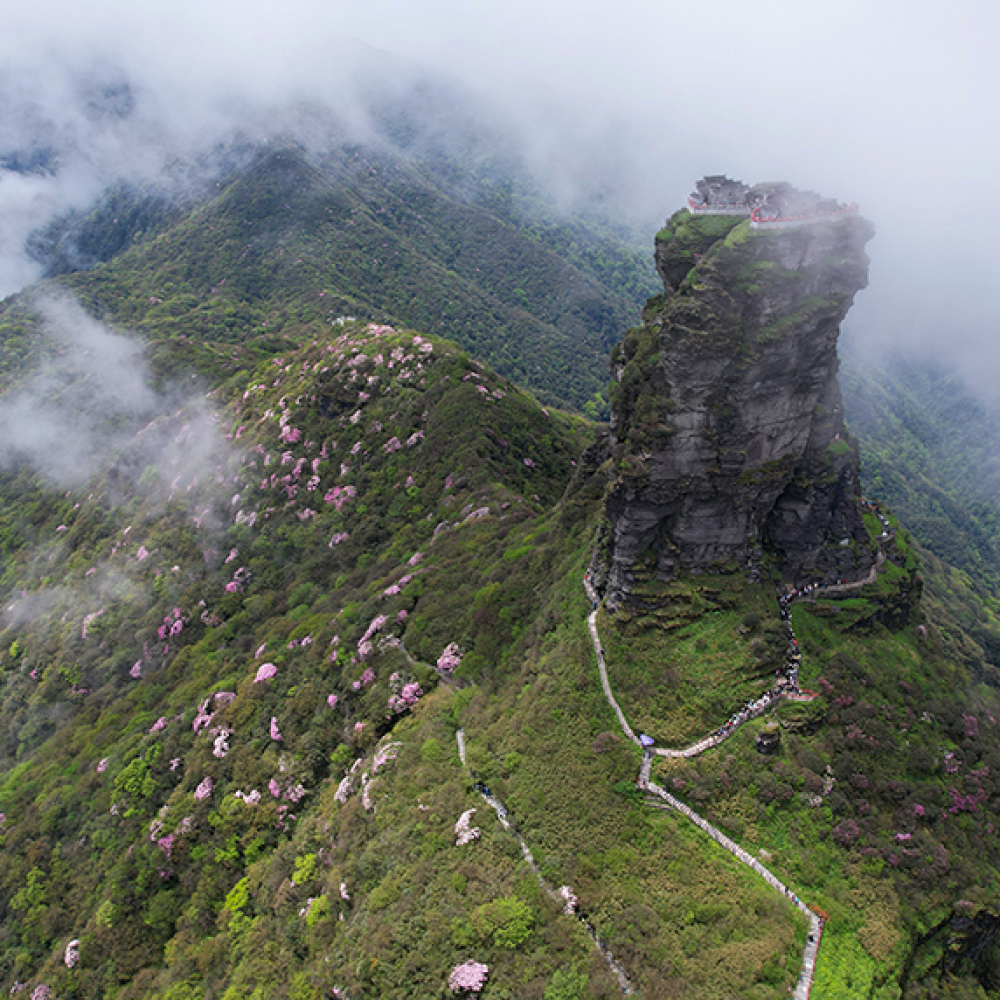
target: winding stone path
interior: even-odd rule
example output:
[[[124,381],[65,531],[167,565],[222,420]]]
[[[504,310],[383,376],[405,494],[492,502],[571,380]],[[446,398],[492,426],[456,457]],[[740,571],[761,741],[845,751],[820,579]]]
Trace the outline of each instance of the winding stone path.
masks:
[[[823,920],[804,903],[770,871],[732,840],[685,804],[651,780],[654,753],[667,757],[692,757],[720,743],[735,731],[738,725],[734,725],[724,733],[715,733],[683,750],[669,750],[665,748],[643,748],[643,758],[637,783],[638,789],[660,799],[685,816],[739,861],[747,866],[792,902],[809,921],[809,929],[800,972],[794,995],[795,1000],[808,1000],[811,988],[823,927]],[[595,608],[588,617],[588,626],[597,659],[600,678],[606,699],[613,710],[626,737],[637,745],[641,745],[615,699],[610,685],[597,626],[597,607],[600,600],[586,577],[583,584]],[[746,721],[770,707],[776,699],[772,698],[768,704],[744,719]],[[796,700],[808,700],[813,696],[796,693]]]
[[[499,821],[505,830],[515,836],[519,843],[523,858],[536,877],[543,891],[562,908],[567,915],[571,913],[581,922],[617,981],[624,995],[631,996],[636,995],[636,991],[623,967],[615,958],[609,947],[602,940],[593,926],[575,907],[567,908],[567,900],[545,880],[526,842],[510,819],[510,815],[503,802],[476,783],[476,789],[484,800],[495,812]],[[476,777],[468,768],[466,762],[466,748],[464,730],[460,728],[455,732],[461,764],[475,781]]]
[[[652,748],[652,752],[659,756],[670,758],[691,758],[721,743],[736,731],[743,724],[771,709],[778,700],[785,698],[804,701],[812,700],[816,695],[794,692],[772,692],[767,693],[766,700],[761,699],[755,708],[746,712],[742,720],[723,731],[714,733],[685,748],[675,749],[660,747]],[[593,610],[588,617],[588,626],[597,657],[599,674],[606,699],[614,711],[624,734],[632,743],[642,746],[641,742],[629,725],[623,712],[613,695],[597,627],[597,611]]]
[[[652,755],[646,753],[644,757],[643,766],[647,776],[643,785],[643,771],[640,772],[640,789],[659,797],[685,816],[743,864],[751,868],[774,888],[791,901],[795,907],[809,920],[809,930],[800,973],[794,994],[795,1000],[807,1000],[811,987],[823,926],[822,919],[760,862],[706,820],[660,786],[649,780],[648,773],[651,769]]]

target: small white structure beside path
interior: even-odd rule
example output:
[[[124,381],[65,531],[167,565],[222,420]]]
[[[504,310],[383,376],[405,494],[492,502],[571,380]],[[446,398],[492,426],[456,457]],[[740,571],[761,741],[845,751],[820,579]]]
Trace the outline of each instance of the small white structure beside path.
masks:
[[[670,750],[663,748],[644,748],[643,759],[637,784],[639,789],[659,798],[685,816],[743,864],[747,866],[792,902],[809,921],[809,929],[800,972],[794,995],[795,1000],[808,1000],[811,989],[823,926],[822,919],[760,862],[688,806],[651,780],[653,752],[666,757],[681,758],[692,757],[718,744],[734,731],[735,726],[723,735],[714,734],[683,750]],[[597,659],[600,677],[605,696],[616,716],[624,735],[635,744],[641,745],[627,721],[611,690],[597,626],[597,609],[599,598],[587,577],[583,583],[594,608],[588,618],[588,625]]]

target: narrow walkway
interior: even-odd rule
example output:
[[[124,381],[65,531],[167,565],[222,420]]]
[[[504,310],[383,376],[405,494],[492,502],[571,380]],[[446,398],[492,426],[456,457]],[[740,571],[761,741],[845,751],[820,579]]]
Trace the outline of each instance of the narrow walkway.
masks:
[[[723,833],[660,786],[647,779],[643,785],[641,771],[639,788],[662,799],[684,815],[742,863],[750,867],[775,889],[791,900],[796,907],[809,921],[809,930],[801,969],[794,996],[796,1000],[807,1000],[810,990],[823,927],[823,921],[768,869]],[[644,754],[644,770],[648,771],[652,762],[652,755]]]
[[[720,744],[732,734],[739,726],[769,710],[780,698],[808,701],[816,695],[789,690],[780,692],[769,692],[740,712],[738,720],[685,748],[675,749],[660,747],[651,748],[654,754],[667,758],[690,758]],[[596,623],[597,611],[593,610],[588,617],[588,625],[598,662],[599,675],[606,699],[616,714],[622,731],[632,743],[642,746],[641,742],[629,725],[612,692]]]
[[[503,828],[517,838],[524,859],[536,877],[543,891],[568,915],[572,913],[583,925],[617,981],[624,995],[633,996],[637,994],[624,969],[614,956],[610,949],[601,939],[592,924],[586,920],[575,906],[570,906],[567,900],[545,880],[526,842],[510,819],[510,815],[503,802],[491,794],[489,789],[476,780],[476,775],[468,769],[466,762],[466,748],[463,728],[456,731],[456,739],[461,762],[475,782],[476,789],[484,800],[495,812]]]
[[[637,784],[639,789],[659,798],[684,815],[742,863],[750,867],[774,888],[792,901],[810,922],[800,973],[794,995],[795,1000],[808,1000],[813,978],[823,926],[822,920],[770,871],[723,833],[679,800],[651,780],[654,753],[667,757],[691,757],[723,741],[740,725],[774,703],[772,698],[766,705],[725,730],[714,733],[690,747],[680,750],[644,747],[643,759]],[[626,737],[638,745],[642,745],[629,725],[611,690],[596,622],[598,598],[589,581],[586,577],[583,584],[595,608],[588,617],[588,626],[597,659],[601,683],[606,699],[613,710]],[[800,698],[812,697],[800,693],[796,686],[793,693]]]

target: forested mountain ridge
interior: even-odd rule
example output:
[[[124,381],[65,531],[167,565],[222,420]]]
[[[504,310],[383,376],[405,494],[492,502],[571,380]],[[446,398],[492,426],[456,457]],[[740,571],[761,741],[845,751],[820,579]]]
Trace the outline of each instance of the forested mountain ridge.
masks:
[[[454,339],[500,371],[555,402],[590,408],[596,417],[605,409],[606,357],[612,343],[638,313],[638,303],[650,290],[652,273],[636,253],[617,238],[580,222],[557,225],[540,217],[502,218],[490,207],[453,194],[422,166],[384,148],[348,144],[311,156],[293,142],[275,140],[253,154],[248,165],[227,175],[185,212],[156,211],[155,194],[114,195],[90,222],[69,219],[62,235],[55,226],[44,240],[53,272],[65,270],[66,245],[109,243],[108,257],[87,270],[63,274],[58,285],[72,290],[90,310],[162,342],[159,350],[173,355],[188,337],[228,355],[228,366],[278,331],[292,337],[312,323],[347,313],[369,319],[398,321]],[[130,210],[141,218],[147,206],[152,229],[129,244],[113,234]],[[24,328],[15,299],[1,322],[8,336]],[[5,367],[16,365],[25,345],[6,344]]]
[[[997,502],[1000,491],[996,455],[1000,425],[995,409],[976,397],[959,375],[936,362],[898,356],[880,362],[848,348],[845,356],[842,382],[851,424],[861,441],[865,474],[870,489],[893,505],[922,543],[937,555],[969,573],[979,586],[995,596],[1000,578],[1000,551],[997,539]]]
[[[640,764],[602,693],[587,629],[583,577],[603,530],[605,494],[616,472],[601,426],[538,402],[510,379],[434,333],[385,322],[406,296],[376,306],[381,292],[404,288],[357,263],[327,270],[313,216],[334,196],[299,153],[280,148],[204,205],[88,271],[62,275],[5,304],[4,330],[12,396],[26,388],[45,294],[71,287],[90,310],[142,333],[165,396],[105,419],[122,434],[85,480],[53,486],[22,458],[2,473],[2,544],[0,962],[7,986],[45,984],[56,997],[455,997],[448,979],[468,959],[490,967],[482,997],[552,1000],[621,996],[621,988],[581,922],[545,894],[513,835],[493,817],[471,775],[506,805],[549,886],[564,887],[643,997],[772,999],[795,986],[807,928],[791,906],[675,814],[650,810],[634,787]],[[920,552],[892,513],[885,561],[875,582],[849,597],[796,603],[791,614],[802,655],[800,682],[820,697],[775,708],[780,748],[767,756],[754,747],[764,719],[751,720],[709,754],[658,763],[653,775],[828,915],[813,997],[979,997],[997,992],[995,827],[1000,821],[1000,707],[983,637],[996,627],[991,604],[960,571]],[[767,688],[788,650],[768,565],[759,583],[736,573],[685,575],[661,588],[658,610],[601,609],[597,624],[613,687],[627,717],[669,747],[702,737]],[[364,227],[366,247],[392,228],[413,243],[412,261],[440,276],[449,225],[419,229],[400,188],[392,227],[368,218],[391,185],[352,160],[342,167],[379,198],[344,198],[338,233]],[[532,285],[531,308],[584,322]],[[552,378],[572,363],[573,338],[554,339]],[[86,392],[87,380],[69,370],[64,391]],[[464,729],[469,770],[458,761],[456,729]],[[864,527],[876,545],[883,526],[867,512]],[[565,277],[570,264],[524,257]],[[510,297],[498,273],[489,295]],[[483,321],[485,341],[507,338]]]

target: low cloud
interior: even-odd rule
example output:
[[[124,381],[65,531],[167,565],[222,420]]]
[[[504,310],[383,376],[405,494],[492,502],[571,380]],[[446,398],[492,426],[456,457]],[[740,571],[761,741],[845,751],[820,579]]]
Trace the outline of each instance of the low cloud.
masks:
[[[151,390],[141,342],[113,332],[87,314],[72,297],[39,298],[32,304],[41,322],[42,340],[49,349],[49,358],[22,385],[0,397],[0,468],[9,468],[24,461],[59,486],[77,486],[104,467],[134,434],[136,421],[150,420],[163,411],[164,400]]]

